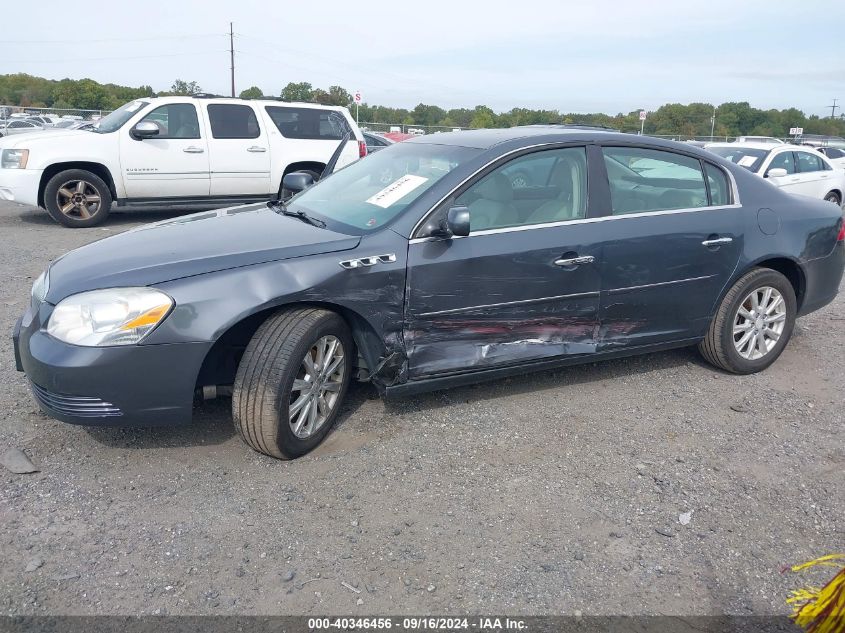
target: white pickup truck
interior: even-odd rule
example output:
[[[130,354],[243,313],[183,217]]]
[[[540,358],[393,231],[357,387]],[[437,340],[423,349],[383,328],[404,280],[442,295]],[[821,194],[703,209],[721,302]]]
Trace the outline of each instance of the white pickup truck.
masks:
[[[0,138],[0,199],[43,208],[58,222],[68,227],[87,227],[103,223],[113,205],[187,206],[200,205],[207,207],[269,199],[280,195],[283,176],[291,171],[310,171],[317,179],[344,137],[349,138],[334,168],[339,168],[367,155],[363,136],[346,108],[313,104],[187,96],[140,99],[128,103],[100,120],[95,131],[58,130]]]

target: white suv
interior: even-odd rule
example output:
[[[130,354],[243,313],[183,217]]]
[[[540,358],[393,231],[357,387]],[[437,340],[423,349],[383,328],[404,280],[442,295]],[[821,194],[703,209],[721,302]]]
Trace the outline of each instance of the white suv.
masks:
[[[280,195],[283,176],[291,171],[310,171],[317,179],[344,137],[349,138],[334,168],[339,168],[367,155],[363,136],[346,108],[280,101],[195,97],[168,97],[133,100],[99,121],[94,131],[59,130],[0,139],[0,199],[45,208],[56,221],[68,227],[85,227],[103,223],[113,205],[183,205],[200,204],[207,207],[269,199]]]

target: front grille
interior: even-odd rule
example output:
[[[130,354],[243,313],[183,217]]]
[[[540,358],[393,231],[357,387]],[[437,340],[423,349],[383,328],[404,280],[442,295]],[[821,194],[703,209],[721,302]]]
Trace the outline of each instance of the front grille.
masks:
[[[30,383],[34,396],[42,407],[49,411],[70,416],[91,418],[123,416],[122,411],[113,404],[94,397],[72,396],[52,393],[34,383]]]

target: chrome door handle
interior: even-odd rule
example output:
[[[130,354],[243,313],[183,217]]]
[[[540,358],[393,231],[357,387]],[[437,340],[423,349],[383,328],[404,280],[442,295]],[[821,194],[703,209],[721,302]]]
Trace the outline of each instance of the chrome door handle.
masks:
[[[718,246],[718,245],[732,243],[733,239],[729,237],[724,237],[722,238],[712,239],[706,240],[701,243],[702,245],[707,247]]]
[[[795,177],[790,179],[790,182],[797,182],[801,179],[799,177]]]
[[[189,147],[183,149],[183,152],[188,153],[204,153],[204,149],[202,148],[193,146],[189,146]]]
[[[567,267],[574,266],[582,264],[589,264],[594,262],[595,258],[592,256],[581,256],[573,258],[559,259],[554,261],[554,264],[558,266]]]
[[[252,146],[247,149],[247,151],[257,153],[262,153],[267,151],[266,148],[257,146]]]

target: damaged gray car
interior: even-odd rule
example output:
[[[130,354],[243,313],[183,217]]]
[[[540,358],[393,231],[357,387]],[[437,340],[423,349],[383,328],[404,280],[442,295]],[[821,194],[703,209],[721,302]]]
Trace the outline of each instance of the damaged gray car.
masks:
[[[713,365],[738,375],[764,370],[783,352],[798,317],[820,308],[836,297],[845,265],[845,233],[841,209],[830,203],[788,194],[743,169],[690,145],[579,127],[534,126],[427,136],[391,146],[314,184],[309,173],[288,174],[283,187],[297,194],[289,200],[201,213],[142,227],[82,247],[54,261],[34,284],[30,306],[14,330],[16,360],[43,411],[63,421],[89,425],[156,425],[188,422],[196,397],[231,393],[234,423],[244,441],[256,450],[281,459],[302,456],[322,441],[337,418],[351,379],[371,381],[384,396],[401,395],[601,359],[695,344]],[[521,187],[514,187],[512,173],[530,174]]]

